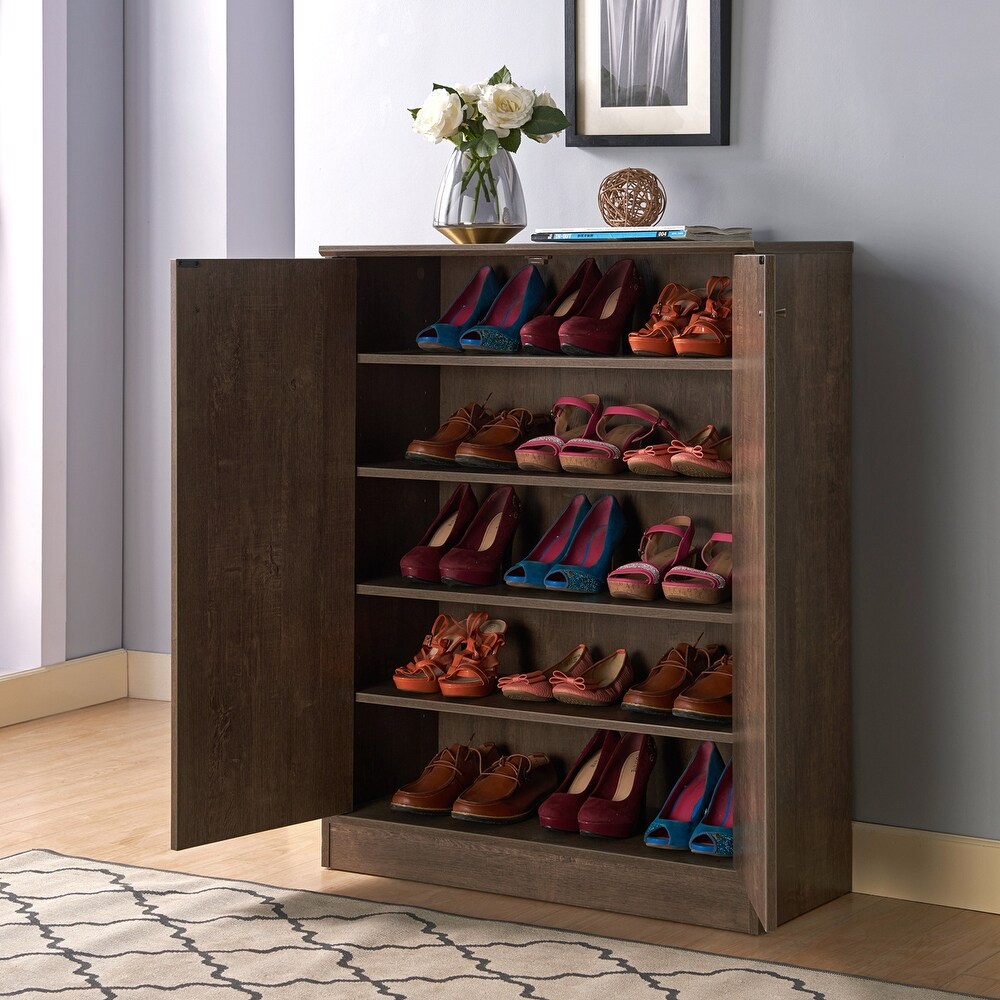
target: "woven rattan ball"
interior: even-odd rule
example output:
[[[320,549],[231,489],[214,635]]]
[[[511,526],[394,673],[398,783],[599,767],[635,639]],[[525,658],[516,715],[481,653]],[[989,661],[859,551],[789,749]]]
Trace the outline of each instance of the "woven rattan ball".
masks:
[[[606,176],[599,187],[598,202],[602,217],[609,226],[616,227],[654,225],[662,216],[666,202],[666,196],[662,185],[656,175],[642,168],[625,168]]]

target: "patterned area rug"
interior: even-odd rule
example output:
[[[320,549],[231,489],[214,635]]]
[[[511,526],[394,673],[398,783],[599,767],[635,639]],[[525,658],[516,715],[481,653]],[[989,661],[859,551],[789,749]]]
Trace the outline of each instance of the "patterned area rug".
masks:
[[[823,972],[605,938],[590,938],[532,926],[467,918],[428,910],[383,905],[339,896],[214,879],[31,851],[0,860],[0,997],[151,1000],[174,994],[190,1000],[230,995],[258,1000],[366,1000],[382,996],[402,1000],[596,1000],[664,997],[670,1000],[809,1000],[937,1000],[958,995]]]

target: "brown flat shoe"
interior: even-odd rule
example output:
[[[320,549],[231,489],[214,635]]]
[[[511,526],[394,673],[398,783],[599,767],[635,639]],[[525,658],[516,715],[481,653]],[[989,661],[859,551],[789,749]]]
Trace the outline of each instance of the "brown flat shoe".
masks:
[[[493,743],[485,743],[477,747],[468,747],[457,742],[440,751],[424,769],[419,778],[396,791],[391,800],[390,807],[397,810],[428,814],[448,814],[456,798],[479,778],[481,774],[500,759],[498,751]]]
[[[466,467],[512,469],[517,467],[515,449],[530,438],[551,433],[553,420],[549,414],[533,414],[528,410],[520,407],[501,411],[493,420],[481,428],[476,435],[458,446],[455,455],[455,462]]]
[[[714,645],[702,647],[687,643],[679,643],[664,655],[652,669],[645,680],[629,689],[622,700],[622,707],[635,712],[658,714],[671,714],[677,695],[688,686],[724,652],[721,647]]]
[[[484,823],[499,824],[519,822],[533,815],[542,801],[554,791],[559,784],[555,768],[547,755],[541,753],[523,754],[516,753],[501,758],[470,787],[457,798],[451,812],[452,818]]]
[[[732,722],[732,682],[733,660],[732,655],[724,655],[698,677],[694,684],[676,698],[673,710],[675,716],[705,721]]]
[[[444,421],[430,439],[415,439],[408,445],[405,455],[406,459],[434,465],[454,465],[456,450],[462,443],[474,437],[483,426],[493,419],[493,414],[478,403],[469,403],[462,407]]]

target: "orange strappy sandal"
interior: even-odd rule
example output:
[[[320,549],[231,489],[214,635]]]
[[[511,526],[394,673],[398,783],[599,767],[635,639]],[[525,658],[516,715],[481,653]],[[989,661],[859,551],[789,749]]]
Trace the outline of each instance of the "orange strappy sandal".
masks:
[[[706,298],[703,307],[691,314],[687,326],[673,337],[673,346],[678,355],[692,357],[729,357],[732,353],[732,279],[727,276],[711,276],[706,285]]]
[[[450,615],[440,614],[436,619],[429,634],[425,636],[419,651],[406,666],[397,668],[393,675],[394,684],[399,690],[424,694],[436,694],[439,690],[438,683],[452,663],[455,653],[468,638],[467,624],[458,622]]]
[[[505,643],[507,623],[500,619],[489,619],[486,612],[475,612],[466,620],[469,624],[468,637],[463,648],[454,654],[451,665],[437,684],[442,696],[454,698],[475,698],[486,697],[495,689],[499,663],[499,653]]]
[[[634,354],[641,356],[673,356],[677,353],[672,339],[684,330],[692,313],[702,307],[705,296],[703,291],[689,289],[681,284],[669,283],[661,291],[660,295],[651,312],[649,318],[642,328],[629,334],[628,339],[630,347]]]

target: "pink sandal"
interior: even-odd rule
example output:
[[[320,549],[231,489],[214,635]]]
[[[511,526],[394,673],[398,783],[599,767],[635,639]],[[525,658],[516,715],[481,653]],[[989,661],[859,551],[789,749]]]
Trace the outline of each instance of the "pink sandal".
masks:
[[[663,577],[662,588],[664,595],[668,600],[704,604],[719,604],[730,594],[732,571],[732,533],[716,531],[702,549],[701,558],[705,568],[698,568],[674,565]]]
[[[562,471],[611,476],[625,468],[624,453],[638,442],[660,433],[673,439],[678,434],[668,421],[654,407],[643,404],[634,404],[627,406],[612,406],[606,408],[596,427],[596,438],[588,436],[578,438],[566,443],[558,455]]]
[[[649,601],[655,598],[661,586],[664,573],[685,559],[689,553],[694,531],[690,516],[680,515],[648,528],[644,534],[639,547],[639,561],[627,563],[613,570],[607,578],[608,589],[613,597]]]
[[[675,439],[669,444],[654,445],[627,451],[624,457],[629,470],[635,474],[665,477],[680,475],[680,470],[673,468],[673,456],[683,449],[709,446],[720,439],[716,427],[710,423],[686,442]]]
[[[519,468],[525,471],[536,471],[556,473],[560,471],[560,453],[566,442],[578,438],[585,438],[594,434],[603,409],[600,397],[594,393],[579,397],[562,397],[553,405],[551,413],[555,422],[553,434],[531,438],[516,448],[515,457]]]

